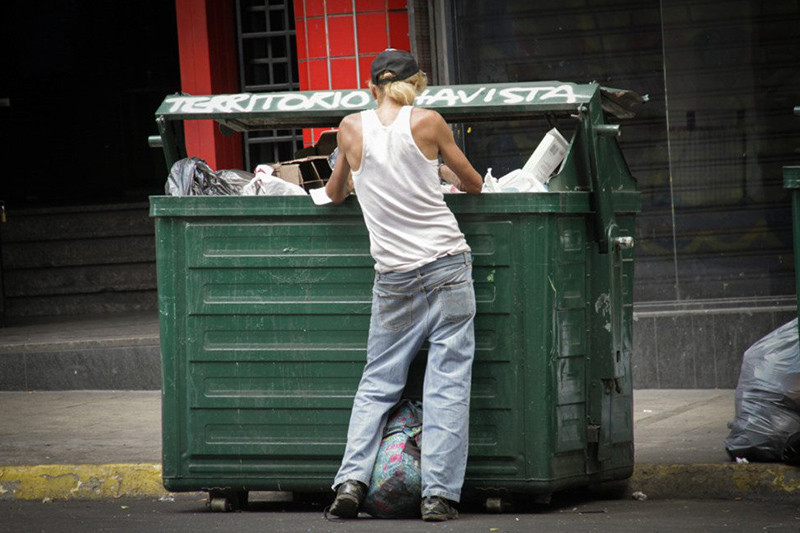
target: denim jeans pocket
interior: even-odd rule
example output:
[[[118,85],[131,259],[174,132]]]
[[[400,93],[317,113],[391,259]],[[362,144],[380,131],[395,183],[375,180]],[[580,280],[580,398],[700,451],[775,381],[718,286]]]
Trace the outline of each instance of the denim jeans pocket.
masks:
[[[411,325],[413,317],[413,311],[412,307],[413,299],[412,295],[392,294],[387,294],[375,292],[375,297],[378,302],[378,310],[381,325],[385,328],[396,331],[400,331],[405,329]]]
[[[475,312],[474,293],[473,285],[471,279],[460,281],[450,284],[441,285],[438,289],[443,322],[457,323],[472,318]]]

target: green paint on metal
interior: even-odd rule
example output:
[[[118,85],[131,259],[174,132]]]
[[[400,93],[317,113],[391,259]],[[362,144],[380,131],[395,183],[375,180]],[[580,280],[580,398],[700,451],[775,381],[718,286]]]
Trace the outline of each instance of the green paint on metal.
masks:
[[[164,484],[171,490],[203,490],[211,480],[249,490],[327,490],[343,453],[350,407],[365,362],[373,270],[367,233],[355,205],[322,215],[303,210],[291,215],[289,203],[273,215],[271,198],[260,198],[262,213],[241,209],[243,197],[152,198],[157,228],[164,378]],[[492,212],[477,204],[462,204],[457,217],[473,251],[477,302],[476,341],[467,490],[496,486],[527,492],[545,492],[629,475],[632,468],[632,435],[612,427],[632,418],[629,384],[598,399],[612,402],[596,416],[605,453],[595,473],[588,473],[595,449],[587,439],[586,418],[592,411],[591,383],[614,378],[610,350],[585,332],[606,329],[610,316],[623,310],[608,307],[601,317],[586,305],[592,293],[609,294],[609,278],[595,275],[608,260],[590,248],[592,212],[540,211],[533,201],[528,211]],[[423,349],[411,370],[406,395],[420,396],[427,352]],[[156,207],[165,202],[172,203],[168,215]],[[630,321],[619,321],[620,327],[631,329]]]
[[[350,408],[365,361],[374,270],[362,214],[355,195],[338,206],[314,206],[309,197],[152,197],[150,213],[156,220],[163,382],[164,484],[171,490],[328,490],[344,450]],[[431,88],[421,102],[447,116],[469,119],[524,118],[554,110],[577,115],[575,122],[564,121],[562,128],[571,140],[566,157],[547,194],[446,195],[446,199],[473,251],[476,300],[476,348],[471,405],[470,452],[465,491],[493,488],[539,493],[626,477],[633,471],[632,386],[631,382],[633,250],[616,245],[618,238],[632,236],[641,198],[614,136],[597,134],[604,122],[596,84],[537,83]],[[370,105],[361,91],[168,98],[159,110],[160,130],[172,158],[181,152],[179,120],[209,118],[243,130],[277,124],[296,126],[328,122]],[[428,350],[424,346],[410,369],[406,397],[420,397]]]
[[[301,91],[252,94],[248,93],[204,96],[174,95],[165,98],[155,114],[169,120],[192,119],[220,119],[234,121],[229,125],[236,129],[246,129],[248,123],[252,126],[264,125],[264,119],[275,125],[287,118],[298,126],[304,119],[314,121],[340,119],[348,114],[375,107],[376,103],[368,90],[344,90],[339,91]],[[574,110],[579,104],[588,102],[597,89],[597,84],[582,85],[554,81],[429,87],[415,100],[418,106],[437,110],[446,117],[457,113],[478,115],[488,112],[494,115],[536,111]]]
[[[787,166],[783,168],[784,187],[788,190],[791,196],[793,219],[793,238],[795,266],[796,288],[796,294],[800,295],[800,166]],[[800,316],[800,297],[798,297],[797,306],[798,316]],[[800,331],[800,322],[797,327]]]
[[[800,166],[787,166],[783,168],[783,172],[784,188],[791,189],[800,189]]]

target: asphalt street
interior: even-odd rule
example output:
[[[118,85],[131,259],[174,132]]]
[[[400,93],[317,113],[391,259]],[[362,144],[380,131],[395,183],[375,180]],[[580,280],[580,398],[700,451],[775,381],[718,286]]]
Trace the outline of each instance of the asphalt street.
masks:
[[[44,503],[37,501],[0,501],[0,531],[29,533],[126,532],[192,533],[233,532],[239,533],[350,532],[384,532],[400,533],[420,531],[508,533],[546,532],[551,533],[579,533],[736,532],[760,532],[779,533],[800,531],[800,502],[716,500],[601,500],[569,496],[546,506],[519,507],[503,514],[486,514],[477,509],[465,509],[458,520],[436,524],[425,523],[420,520],[378,520],[363,516],[353,520],[328,520],[323,516],[323,504],[255,502],[245,512],[215,513],[208,510],[199,496],[184,497],[173,500],[56,501]]]

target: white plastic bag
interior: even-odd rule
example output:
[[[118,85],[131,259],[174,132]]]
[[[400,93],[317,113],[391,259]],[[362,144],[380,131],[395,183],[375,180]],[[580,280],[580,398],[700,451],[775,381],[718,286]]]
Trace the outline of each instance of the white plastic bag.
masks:
[[[243,187],[241,194],[245,196],[259,196],[257,195],[272,196],[306,195],[308,194],[302,187],[285,181],[274,176],[272,167],[268,165],[258,165],[256,169],[255,176],[248,184]]]
[[[538,180],[531,174],[521,169],[517,169],[498,179],[498,182],[503,192],[547,192],[548,190],[546,186]]]
[[[548,192],[548,188],[538,180],[531,174],[521,169],[517,169],[509,173],[498,179],[493,177],[491,172],[492,168],[489,168],[484,178],[483,193],[516,192]]]
[[[498,180],[492,176],[492,168],[488,168],[486,173],[484,177],[484,182],[482,190],[482,193],[490,193],[501,192],[498,184]]]

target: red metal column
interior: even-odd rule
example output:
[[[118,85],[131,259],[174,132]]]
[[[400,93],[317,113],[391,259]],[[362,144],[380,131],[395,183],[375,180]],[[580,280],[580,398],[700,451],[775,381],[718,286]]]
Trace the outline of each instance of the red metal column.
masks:
[[[182,91],[198,95],[235,93],[239,92],[235,30],[236,24],[233,0],[176,0],[176,6],[181,82]],[[242,134],[235,134],[230,137],[223,136],[214,121],[185,121],[185,132],[187,155],[201,157],[215,170],[226,168],[241,168],[243,164]]]
[[[389,47],[410,50],[407,0],[294,0],[300,88],[304,90],[324,90],[366,88],[369,77],[371,62],[377,54]],[[304,130],[304,141],[307,145],[317,140],[323,129]]]

